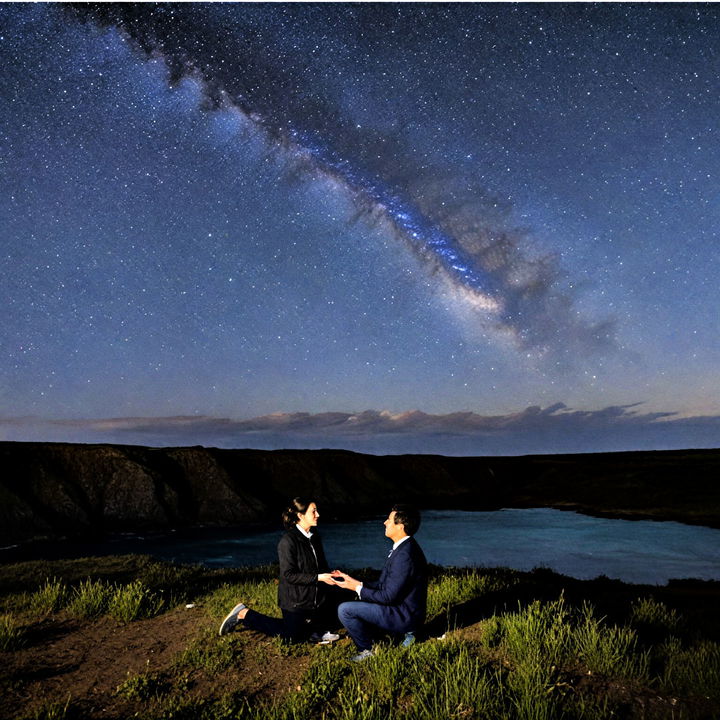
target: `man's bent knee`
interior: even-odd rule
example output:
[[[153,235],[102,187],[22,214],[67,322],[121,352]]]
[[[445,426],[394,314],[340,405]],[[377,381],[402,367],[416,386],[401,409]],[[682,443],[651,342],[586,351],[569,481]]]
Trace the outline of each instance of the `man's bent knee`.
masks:
[[[344,623],[345,619],[354,615],[353,610],[353,606],[358,603],[355,601],[341,603],[338,607],[338,617],[340,621]]]

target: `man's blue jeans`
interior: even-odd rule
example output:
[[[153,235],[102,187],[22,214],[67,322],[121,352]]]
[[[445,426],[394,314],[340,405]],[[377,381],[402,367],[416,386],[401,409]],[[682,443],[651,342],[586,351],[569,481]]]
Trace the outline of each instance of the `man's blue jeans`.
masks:
[[[384,634],[390,632],[397,633],[386,626],[386,621],[383,610],[383,606],[373,603],[358,601],[351,601],[340,604],[338,608],[338,618],[360,651],[371,649],[374,641]]]

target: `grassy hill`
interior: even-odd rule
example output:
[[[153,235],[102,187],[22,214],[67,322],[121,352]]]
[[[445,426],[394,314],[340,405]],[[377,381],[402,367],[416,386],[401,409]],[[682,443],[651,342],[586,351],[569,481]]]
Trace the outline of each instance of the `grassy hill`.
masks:
[[[23,563],[0,567],[0,691],[3,717],[40,720],[83,718],[170,718],[371,719],[485,718],[495,720],[559,718],[698,719],[720,717],[720,582],[680,581],[661,587],[629,585],[610,580],[578,581],[542,569],[529,573],[502,570],[432,568],[427,625],[415,644],[406,649],[385,642],[376,656],[359,666],[350,662],[353,646],[345,636],[332,646],[290,645],[243,630],[218,638],[217,628],[227,609],[240,599],[262,612],[276,615],[276,567],[211,570],[160,563],[141,555]]]

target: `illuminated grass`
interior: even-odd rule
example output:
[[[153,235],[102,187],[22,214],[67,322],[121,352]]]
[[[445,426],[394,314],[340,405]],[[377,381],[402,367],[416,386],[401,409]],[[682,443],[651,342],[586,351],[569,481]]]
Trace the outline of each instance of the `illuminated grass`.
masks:
[[[78,617],[88,619],[95,618],[105,613],[114,590],[107,584],[101,581],[94,581],[87,579],[74,589],[71,594],[71,599],[67,608],[69,613]]]
[[[11,614],[0,614],[0,650],[14,650],[22,646],[23,639],[23,631],[16,618]]]
[[[699,697],[706,697],[720,702],[720,645],[710,641],[704,641],[688,647],[683,647],[679,639],[673,638],[664,647],[665,666],[661,679],[661,687],[668,692],[683,694]]]
[[[32,612],[39,615],[46,615],[58,611],[66,604],[68,597],[68,591],[66,585],[55,578],[46,580],[45,584],[30,596],[28,603]]]
[[[128,585],[116,588],[108,601],[108,614],[121,622],[128,623],[140,618],[153,617],[161,611],[164,605],[164,600],[144,586],[140,581],[136,580]]]

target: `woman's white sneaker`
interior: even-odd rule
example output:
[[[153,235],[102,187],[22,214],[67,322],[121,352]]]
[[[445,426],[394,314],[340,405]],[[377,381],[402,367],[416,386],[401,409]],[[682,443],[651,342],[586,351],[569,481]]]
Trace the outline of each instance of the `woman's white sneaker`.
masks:
[[[223,621],[219,629],[219,635],[224,635],[232,631],[240,621],[238,617],[239,613],[247,607],[242,603],[238,603],[232,610]]]

